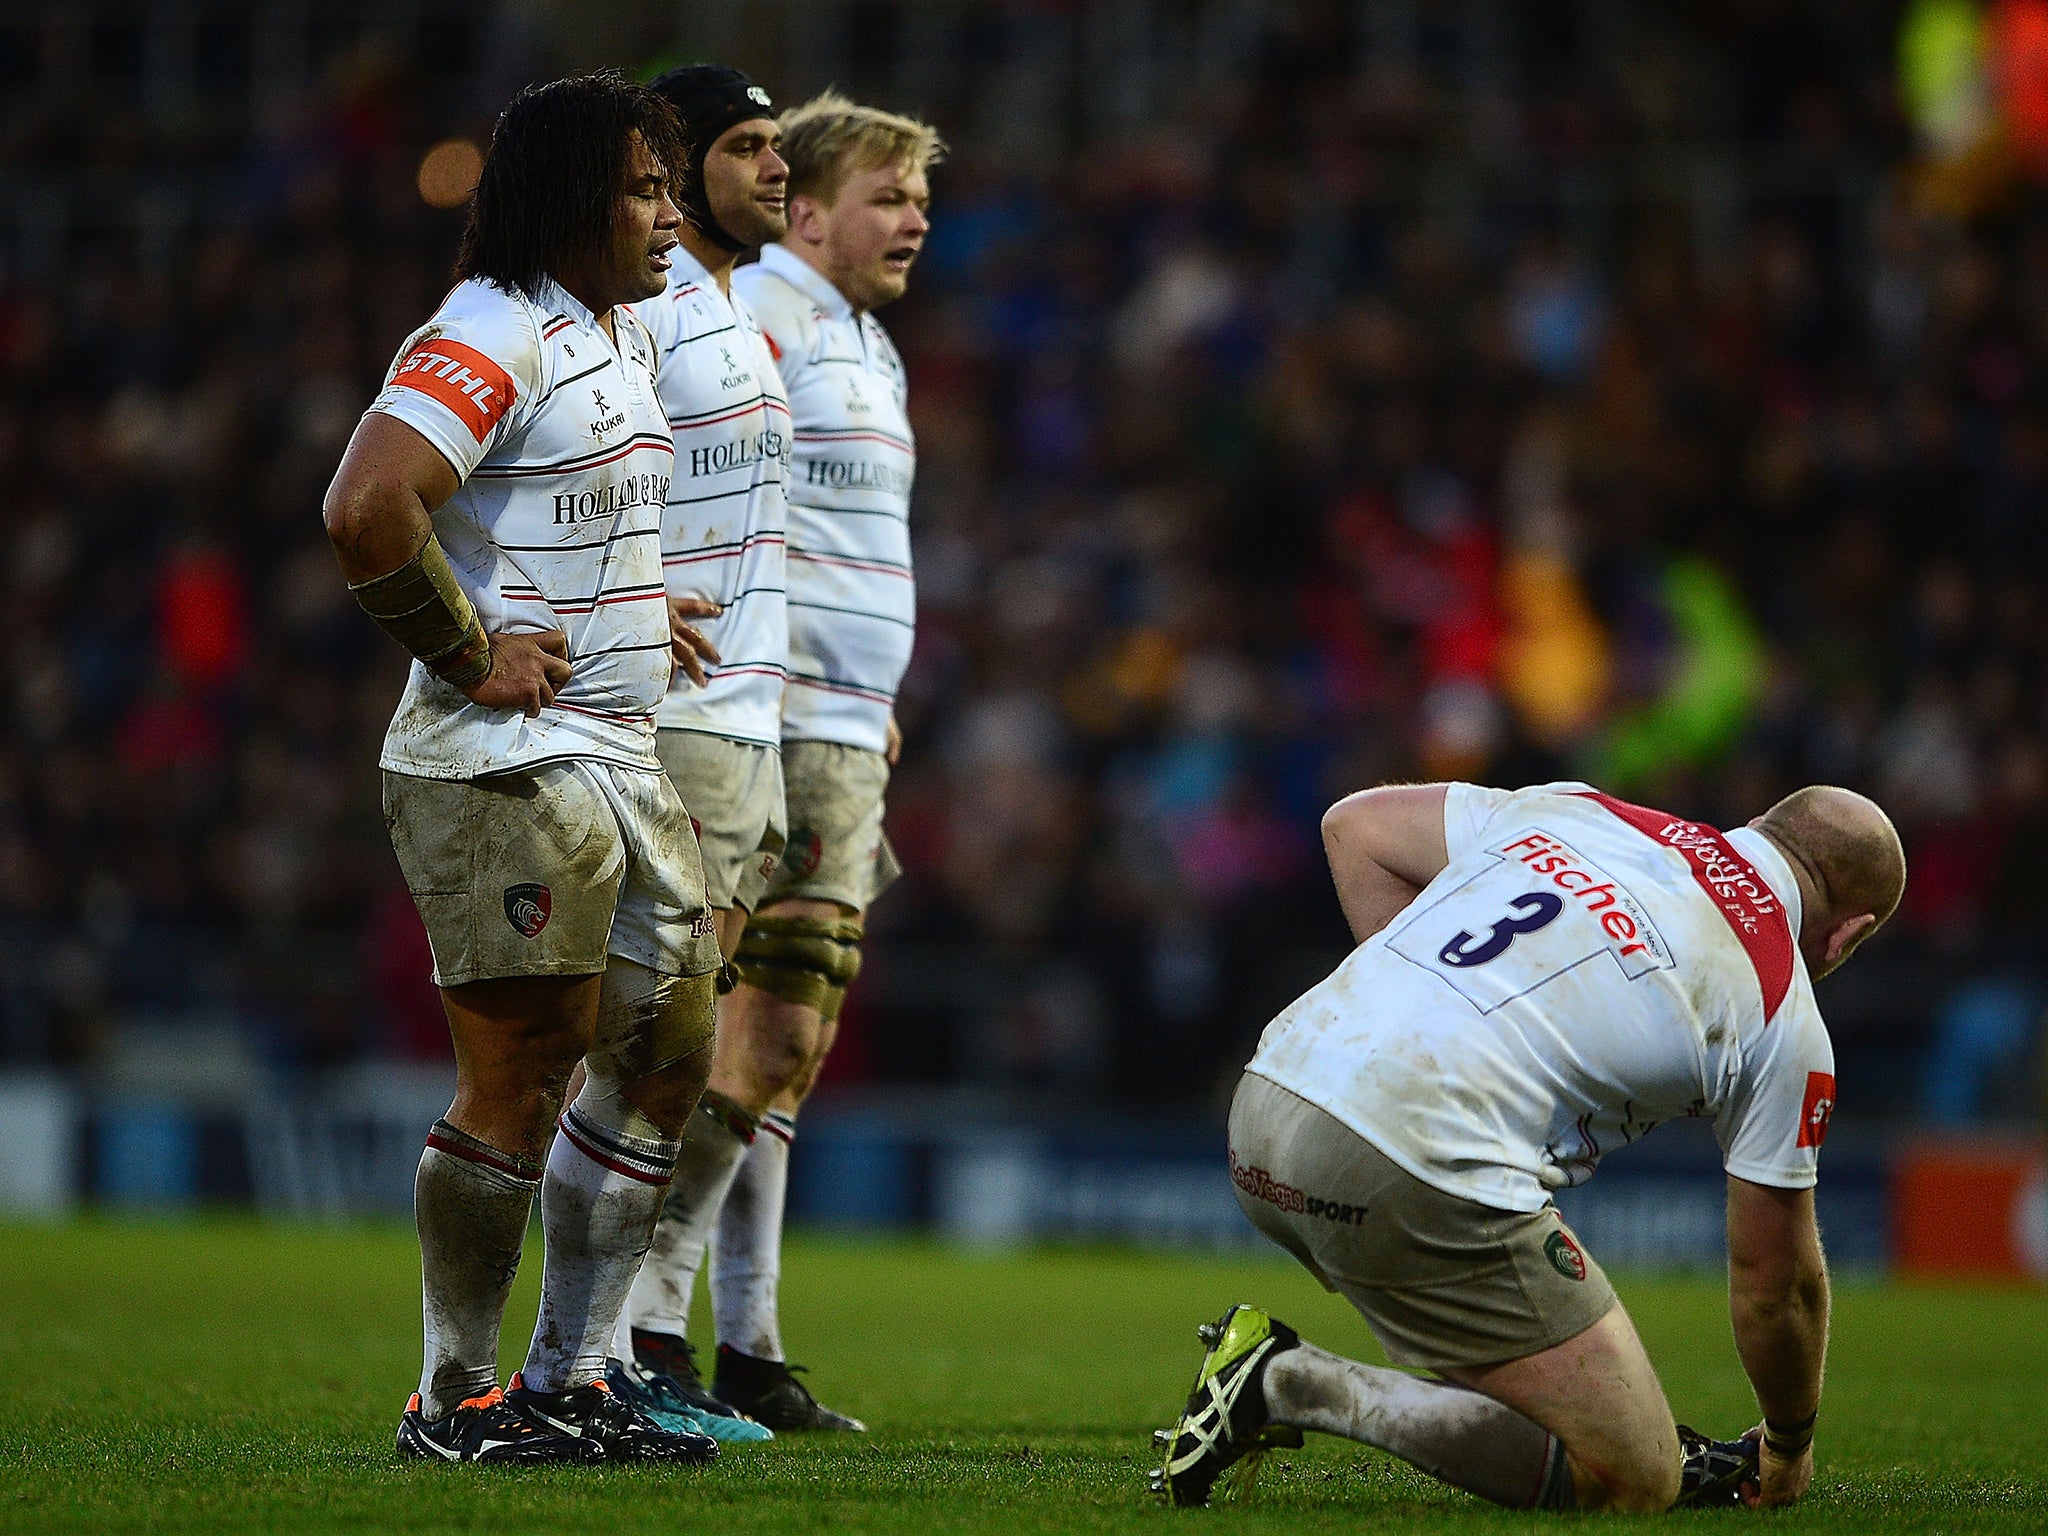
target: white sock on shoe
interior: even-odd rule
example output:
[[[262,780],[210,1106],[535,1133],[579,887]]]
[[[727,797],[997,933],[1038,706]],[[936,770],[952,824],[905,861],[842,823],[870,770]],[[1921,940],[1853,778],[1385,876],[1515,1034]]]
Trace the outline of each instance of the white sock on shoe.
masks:
[[[522,1375],[526,1388],[547,1392],[567,1390],[600,1379],[619,1313],[647,1247],[675,1168],[679,1144],[597,1123],[580,1098],[564,1112],[541,1187],[545,1256],[540,1312]]]
[[[771,1109],[732,1184],[716,1227],[711,1289],[718,1340],[745,1354],[778,1362],[785,1357],[779,1335],[778,1298],[781,1240],[790,1153],[796,1126],[795,1117]]]
[[[627,1347],[619,1358],[631,1361],[629,1327],[685,1337],[697,1274],[702,1266],[708,1241],[738,1169],[755,1136],[756,1120],[724,1095],[707,1093],[687,1126],[674,1176],[644,1263],[631,1289],[620,1334]]]
[[[419,1390],[424,1414],[430,1420],[445,1416],[466,1399],[486,1395],[497,1386],[497,1353],[504,1308],[518,1268],[540,1171],[439,1120],[430,1132],[416,1178],[416,1219],[421,1248],[425,1357]]]
[[[1397,1456],[1429,1474],[1493,1502],[1513,1508],[1575,1508],[1570,1473],[1561,1443],[1533,1421],[1481,1394],[1440,1381],[1349,1360],[1305,1343],[1274,1355],[1266,1365],[1263,1386],[1269,1414],[1276,1422],[1364,1442]]]

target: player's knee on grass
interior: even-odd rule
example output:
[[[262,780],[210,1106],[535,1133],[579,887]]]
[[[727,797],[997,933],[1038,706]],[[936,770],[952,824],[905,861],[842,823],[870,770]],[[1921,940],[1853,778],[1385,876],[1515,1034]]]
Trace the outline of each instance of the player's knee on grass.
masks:
[[[1580,1509],[1603,1509],[1619,1513],[1660,1513],[1671,1508],[1681,1490],[1681,1464],[1675,1440],[1668,1460],[1654,1455],[1619,1466],[1593,1467],[1568,1450],[1578,1505]]]
[[[586,1080],[576,1102],[587,1116],[635,1135],[668,1140],[678,1136],[701,1095],[709,1074],[713,1046],[716,973],[687,977],[666,976],[630,961],[613,957],[605,974],[593,1046],[585,1058]]]

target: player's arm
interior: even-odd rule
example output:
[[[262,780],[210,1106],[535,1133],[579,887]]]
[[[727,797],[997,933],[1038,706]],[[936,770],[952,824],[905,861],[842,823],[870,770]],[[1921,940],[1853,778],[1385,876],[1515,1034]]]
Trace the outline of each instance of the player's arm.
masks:
[[[372,617],[423,663],[479,705],[536,714],[570,678],[566,638],[559,629],[533,634],[486,634],[472,604],[462,592],[432,527],[431,513],[455,493],[458,483],[454,467],[420,432],[389,414],[373,410],[359,423],[323,503],[323,521],[353,594]]]
[[[1341,906],[1357,941],[1361,943],[1385,927],[1448,863],[1445,817],[1446,784],[1390,785],[1354,793],[1332,806],[1321,821],[1325,850]]]
[[[1813,1475],[1812,1436],[1820,1399],[1830,1313],[1829,1283],[1816,1219],[1813,1190],[1773,1188],[1730,1175],[1727,1214],[1731,1316],[1738,1353],[1763,1413],[1759,1507],[1787,1503],[1804,1494]]]

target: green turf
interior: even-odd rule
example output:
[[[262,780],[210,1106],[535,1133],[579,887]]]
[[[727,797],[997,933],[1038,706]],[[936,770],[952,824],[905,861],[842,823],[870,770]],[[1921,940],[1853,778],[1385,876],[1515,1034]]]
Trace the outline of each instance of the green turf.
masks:
[[[795,1242],[784,1290],[789,1342],[824,1397],[874,1424],[872,1436],[798,1439],[728,1453],[711,1469],[499,1471],[397,1463],[390,1435],[417,1369],[417,1267],[410,1233],[401,1228],[292,1229],[214,1222],[0,1228],[0,1530],[628,1532],[1030,1532],[1481,1531],[1542,1527],[1545,1517],[1494,1511],[1362,1448],[1327,1440],[1270,1459],[1254,1506],[1201,1513],[1160,1510],[1143,1496],[1151,1427],[1166,1422],[1200,1357],[1192,1326],[1237,1299],[1258,1299],[1331,1348],[1372,1354],[1356,1318],[1285,1263],[1074,1250],[979,1258],[912,1243]],[[1819,1479],[1808,1504],[1768,1519],[1782,1531],[2039,1531],[2048,1528],[2048,1417],[2039,1406],[2048,1362],[2048,1304],[2036,1293],[1841,1286]],[[1748,1423],[1749,1400],[1733,1361],[1716,1285],[1647,1280],[1622,1286],[1681,1415],[1722,1434]],[[510,1370],[531,1320],[538,1264],[527,1264],[507,1332]],[[1759,1519],[1740,1511],[1666,1517],[1660,1529]]]

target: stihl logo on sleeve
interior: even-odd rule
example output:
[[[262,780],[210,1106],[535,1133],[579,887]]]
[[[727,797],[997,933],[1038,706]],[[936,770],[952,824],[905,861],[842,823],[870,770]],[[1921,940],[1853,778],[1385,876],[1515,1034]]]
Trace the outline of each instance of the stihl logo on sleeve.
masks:
[[[443,405],[461,420],[480,444],[516,401],[516,387],[504,369],[476,349],[442,337],[418,345],[397,367],[391,383],[416,390]]]
[[[1825,1140],[1835,1102],[1836,1084],[1833,1074],[1810,1072],[1807,1077],[1801,1122],[1796,1143],[1798,1147],[1820,1147]]]

